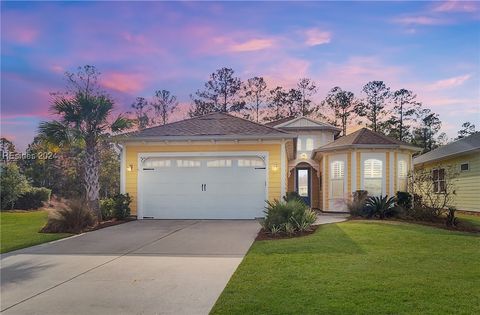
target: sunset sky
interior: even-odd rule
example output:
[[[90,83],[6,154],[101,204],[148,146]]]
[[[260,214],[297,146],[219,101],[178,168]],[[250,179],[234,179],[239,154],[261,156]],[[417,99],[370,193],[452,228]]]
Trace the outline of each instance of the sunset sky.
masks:
[[[190,102],[190,94],[201,88],[211,72],[223,66],[232,67],[242,79],[263,75],[271,88],[277,85],[292,87],[300,77],[309,77],[316,81],[319,91],[315,99],[318,103],[332,87],[337,86],[353,91],[360,96],[361,87],[370,80],[383,80],[393,89],[405,88],[413,90],[424,104],[440,115],[444,130],[452,138],[465,120],[480,125],[480,3],[451,1],[443,2],[330,2],[316,3],[268,2],[260,3],[238,2],[203,2],[199,3],[131,2],[66,3],[56,2],[1,2],[1,135],[11,139],[21,151],[31,142],[40,121],[53,119],[49,113],[50,93],[64,89],[64,72],[86,64],[95,65],[102,73],[102,85],[113,97],[119,111],[126,111],[136,96],[151,97],[155,89],[168,89],[178,96],[182,106],[174,119],[182,119]]]

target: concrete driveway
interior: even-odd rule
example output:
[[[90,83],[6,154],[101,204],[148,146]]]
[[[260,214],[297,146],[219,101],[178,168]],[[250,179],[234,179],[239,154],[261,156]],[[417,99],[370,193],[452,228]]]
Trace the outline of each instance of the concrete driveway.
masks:
[[[207,314],[220,294],[252,243],[260,227],[256,221],[240,220],[236,221],[222,220],[142,220],[119,225],[88,233],[82,235],[5,254],[1,259],[1,309],[4,314],[159,314]]]

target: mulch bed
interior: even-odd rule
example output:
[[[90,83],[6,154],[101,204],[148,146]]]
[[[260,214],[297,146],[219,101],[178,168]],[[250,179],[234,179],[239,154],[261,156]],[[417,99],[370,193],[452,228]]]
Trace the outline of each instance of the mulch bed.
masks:
[[[310,231],[300,232],[295,233],[290,235],[288,234],[281,233],[274,235],[262,228],[259,232],[255,240],[257,241],[268,240],[288,239],[293,238],[306,236],[312,234],[316,231],[319,226],[320,225],[312,225]]]
[[[82,232],[88,232],[101,229],[104,228],[121,224],[136,220],[136,218],[132,217],[126,217],[128,218],[120,219],[114,219],[103,221],[98,224],[95,226],[88,229]]]

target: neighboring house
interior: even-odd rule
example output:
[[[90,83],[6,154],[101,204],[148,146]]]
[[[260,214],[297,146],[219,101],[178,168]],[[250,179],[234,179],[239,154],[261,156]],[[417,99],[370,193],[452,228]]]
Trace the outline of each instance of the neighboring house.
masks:
[[[312,208],[327,211],[345,211],[345,199],[350,197],[352,192],[358,189],[371,189],[373,194],[393,194],[406,184],[406,174],[410,170],[412,153],[419,149],[364,128],[334,141],[340,130],[336,127],[304,117],[290,118],[264,125],[222,113],[213,113],[204,116],[188,119],[119,136],[116,140],[122,145],[121,174],[121,191],[129,193],[133,197],[132,212],[139,218],[186,219],[249,219],[262,216],[266,200],[281,199],[287,191],[297,191]]]
[[[432,171],[432,180],[434,180],[434,188],[437,193],[442,193],[445,186],[442,182],[445,180],[447,171],[456,172],[455,181],[453,186],[454,190],[452,206],[455,206],[459,210],[476,211],[480,211],[480,133],[476,133],[441,147],[419,156],[414,159],[414,166],[416,170],[425,169]]]

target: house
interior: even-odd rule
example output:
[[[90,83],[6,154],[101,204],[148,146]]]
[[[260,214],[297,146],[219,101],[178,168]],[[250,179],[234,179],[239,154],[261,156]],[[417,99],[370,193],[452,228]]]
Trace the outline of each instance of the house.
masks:
[[[297,191],[312,208],[327,211],[345,211],[345,198],[350,198],[352,192],[358,189],[368,189],[373,194],[394,194],[396,190],[406,189],[406,174],[411,168],[412,153],[419,149],[406,143],[400,142],[366,129],[361,130],[335,140],[340,132],[339,128],[304,117],[288,118],[264,125],[222,113],[213,113],[122,135],[116,139],[122,147],[121,162],[121,192],[130,194],[133,198],[132,211],[139,218],[186,219],[250,219],[263,216],[265,200],[281,199],[288,191]]]
[[[438,148],[415,158],[414,163],[415,170],[423,169],[432,172],[432,177],[435,193],[443,193],[445,188],[444,182],[447,176],[446,172],[449,171],[454,173],[453,195],[452,206],[455,206],[458,210],[475,211],[480,211],[480,132],[474,134]]]

